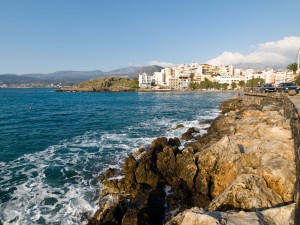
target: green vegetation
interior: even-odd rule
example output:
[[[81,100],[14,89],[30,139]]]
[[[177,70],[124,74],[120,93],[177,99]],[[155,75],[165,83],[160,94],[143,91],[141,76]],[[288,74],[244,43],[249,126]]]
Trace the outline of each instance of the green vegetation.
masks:
[[[287,66],[287,69],[293,71],[293,75],[294,73],[295,75],[298,68],[298,64],[295,62],[290,64]]]
[[[243,81],[239,81],[238,85],[239,85],[240,88],[244,88],[245,86],[245,82]]]
[[[125,91],[135,91],[139,88],[138,85],[138,80],[136,79],[132,79],[116,77],[112,77],[110,78],[102,78],[94,80],[87,81],[73,86],[69,88],[62,88],[62,91],[70,91],[97,92],[101,92],[110,91],[114,92]]]
[[[246,86],[247,87],[256,87],[265,83],[265,80],[261,78],[252,78],[252,79],[247,81]]]
[[[299,87],[300,85],[300,75],[297,75],[295,78],[295,82]]]
[[[231,85],[232,89],[233,89],[237,88],[237,84],[234,82],[232,82]]]
[[[189,88],[193,90],[200,89],[206,89],[206,90],[210,89],[223,90],[227,90],[229,85],[229,84],[226,83],[222,84],[221,84],[217,82],[213,82],[206,78],[204,79],[206,80],[199,82],[201,83],[195,83],[191,82],[189,85]],[[236,86],[235,87],[236,89]]]

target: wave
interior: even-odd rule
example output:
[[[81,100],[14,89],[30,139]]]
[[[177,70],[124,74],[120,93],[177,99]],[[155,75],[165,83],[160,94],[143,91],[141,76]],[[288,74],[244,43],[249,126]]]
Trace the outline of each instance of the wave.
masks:
[[[120,168],[125,157],[131,154],[141,147],[147,147],[159,134],[168,138],[173,137],[179,137],[190,127],[195,127],[199,129],[200,134],[204,134],[209,123],[199,123],[199,122],[213,119],[220,113],[216,110],[203,112],[191,121],[179,121],[175,119],[155,118],[153,120],[129,126],[118,132],[116,131],[105,132],[101,131],[88,131],[81,135],[62,141],[58,144],[49,147],[43,151],[31,154],[27,154],[15,160],[5,163],[0,161],[0,194],[1,198],[0,213],[1,221],[5,224],[11,223],[16,224],[83,224],[87,222],[87,218],[94,213],[97,208],[98,196],[100,185],[98,178],[109,167]],[[173,129],[179,124],[183,124],[184,128]]]

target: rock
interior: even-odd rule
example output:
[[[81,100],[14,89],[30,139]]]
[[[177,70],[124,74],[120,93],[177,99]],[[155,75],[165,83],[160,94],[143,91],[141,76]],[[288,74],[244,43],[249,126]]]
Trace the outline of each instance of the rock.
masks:
[[[294,224],[294,219],[295,213],[296,203],[291,204],[280,207],[272,208],[265,210],[261,211],[261,213],[260,213],[263,217],[268,218],[272,220],[273,224],[279,225],[288,224]]]
[[[125,197],[121,195],[117,195],[119,196],[109,197],[107,200],[106,198],[102,204],[101,202],[100,208],[95,214],[88,222],[88,225],[96,225],[100,224],[111,225],[118,225],[122,223],[122,219],[128,208],[128,205]]]
[[[168,139],[164,137],[160,137],[158,138],[153,141],[152,140],[151,147],[154,148],[159,148],[163,149],[163,147],[168,146]]]
[[[183,128],[185,126],[183,124],[179,124],[174,128],[176,129]]]
[[[193,207],[193,208],[186,210],[179,214],[170,221],[165,224],[168,225],[208,225],[215,224],[219,225],[219,219],[222,218],[220,214],[218,217],[215,217],[209,213],[204,211],[203,209],[200,209],[196,207]]]
[[[101,178],[99,179],[102,181],[106,180],[110,178],[115,177],[120,175],[120,170],[113,168],[108,168]]]
[[[293,219],[295,207],[295,204],[290,204],[290,205],[269,209],[261,211],[251,212],[246,212],[242,211],[238,212],[230,211],[222,212],[218,211],[212,212],[208,212],[200,208],[194,207],[190,209],[183,211],[166,223],[168,225],[201,225],[205,224],[238,225],[263,225],[289,225],[287,224],[293,225],[294,223]]]
[[[271,189],[267,187],[265,180],[261,176],[250,174],[243,174],[230,185],[222,194],[217,197],[210,203],[209,207],[209,211],[224,210],[233,209],[252,210],[273,207],[283,203],[281,196]]]
[[[185,140],[186,141],[191,140],[189,139],[193,139],[193,133],[200,133],[194,128],[189,128],[184,134],[183,132],[181,139]]]
[[[155,171],[157,170],[154,166],[152,162],[148,160],[145,160],[140,163],[135,172],[136,181],[140,184],[147,184],[151,186],[152,187],[156,187],[158,183],[160,180],[160,175]]]
[[[288,93],[289,96],[295,96],[297,94],[295,90],[290,90]]]
[[[195,153],[198,152],[200,152],[203,148],[203,144],[202,144],[198,142],[188,142],[183,146],[186,148],[191,147]]]
[[[145,151],[145,149],[143,148],[138,149],[137,151],[133,153],[133,157],[136,159],[140,159],[142,155]]]
[[[169,138],[168,143],[169,146],[175,146],[179,147],[181,144],[179,139],[175,137],[176,138]]]
[[[223,113],[230,111],[241,110],[243,107],[242,99],[238,98],[232,98],[227,100],[226,100],[221,103],[220,108],[221,109]]]
[[[176,168],[178,176],[185,182],[189,190],[193,190],[194,188],[194,178],[196,174],[198,169],[195,163],[196,162],[195,160],[194,153],[192,148],[187,148],[182,151],[182,154],[177,154],[176,156],[176,160],[177,168]]]
[[[171,185],[172,186],[178,187],[178,183],[179,184],[177,175],[176,171],[177,167],[176,160],[176,155],[179,151],[178,149],[167,146],[167,147],[164,148],[162,152],[158,153],[157,157],[157,161],[156,163],[159,171],[163,176],[167,183]]]
[[[131,207],[134,208],[137,212],[138,223],[136,224],[143,225],[153,225],[162,224],[165,210],[165,195],[161,187],[155,189],[151,188],[145,187],[138,197],[138,198],[131,202]],[[134,216],[135,213],[130,213]]]
[[[139,223],[138,214],[137,210],[134,209],[131,209],[127,210],[127,211],[122,219],[122,225],[137,225],[141,223]]]

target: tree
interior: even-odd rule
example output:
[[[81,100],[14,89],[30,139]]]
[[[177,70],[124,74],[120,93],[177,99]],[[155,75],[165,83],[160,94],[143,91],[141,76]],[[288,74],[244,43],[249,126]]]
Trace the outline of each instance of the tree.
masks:
[[[200,88],[200,84],[198,83],[190,82],[189,84],[189,88],[193,90],[198,89]]]
[[[211,89],[213,86],[212,82],[206,78],[205,79],[205,80],[200,83],[201,90],[202,89]]]
[[[259,83],[260,84],[264,84],[265,82],[265,80],[261,78],[253,78],[249,80],[248,80],[246,84],[246,87],[257,87]]]
[[[226,90],[227,90],[227,89],[229,85],[228,83],[225,83],[221,84],[223,89]]]
[[[297,75],[295,79],[295,83],[298,85],[300,85],[300,75]]]
[[[238,82],[238,84],[240,88],[244,88],[245,86],[245,81],[242,80]]]
[[[231,88],[234,89],[238,88],[237,87],[237,84],[234,82],[231,83]]]
[[[221,84],[218,82],[213,82],[212,85],[213,88],[218,90],[221,89]]]
[[[295,62],[290,64],[286,67],[288,70],[289,70],[293,71],[293,75],[294,73],[295,75],[298,68],[298,64]]]

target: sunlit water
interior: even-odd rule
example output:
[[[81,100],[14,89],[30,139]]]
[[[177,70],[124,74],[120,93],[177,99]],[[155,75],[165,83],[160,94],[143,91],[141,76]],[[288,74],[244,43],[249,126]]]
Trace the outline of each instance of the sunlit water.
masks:
[[[207,92],[195,93],[55,93],[53,89],[0,89],[0,224],[84,224],[88,216],[92,214],[96,208],[99,188],[98,177],[109,167],[120,167],[124,158],[141,147],[149,145],[157,136],[178,137],[190,127],[198,127],[203,134],[207,124],[198,123],[215,118],[219,113],[218,106],[224,100],[236,94],[234,93]],[[171,129],[182,123],[185,128]]]

